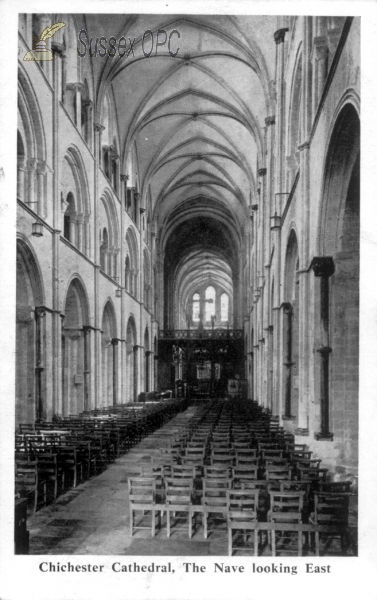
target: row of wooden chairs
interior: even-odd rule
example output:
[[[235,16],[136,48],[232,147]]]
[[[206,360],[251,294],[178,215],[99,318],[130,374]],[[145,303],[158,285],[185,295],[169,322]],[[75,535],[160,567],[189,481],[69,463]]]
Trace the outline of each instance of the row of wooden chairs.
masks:
[[[201,513],[203,517],[204,537],[211,531],[211,517],[225,514],[229,531],[237,531],[237,521],[247,513],[245,506],[232,512],[245,514],[232,517],[226,497],[229,493],[250,494],[259,497],[254,513],[252,529],[256,533],[255,519],[259,524],[259,528],[271,531],[269,539],[276,549],[276,531],[262,524],[274,522],[289,532],[288,525],[295,525],[294,530],[298,535],[299,554],[302,550],[302,534],[312,531],[316,536],[316,544],[319,549],[319,535],[324,533],[325,522],[318,522],[319,508],[327,505],[318,501],[331,495],[338,501],[337,511],[330,510],[333,529],[343,532],[347,522],[350,483],[339,485],[326,482],[327,470],[320,467],[321,461],[311,457],[312,453],[302,444],[295,444],[294,439],[284,434],[276,424],[264,418],[259,422],[244,420],[237,423],[231,414],[224,415],[223,406],[219,408],[215,406],[185,422],[181,420],[181,426],[174,430],[173,423],[165,432],[166,438],[169,428],[172,437],[159,454],[152,457],[150,464],[141,465],[141,476],[150,477],[157,485],[160,516],[167,512],[167,533],[171,536],[171,514],[185,515],[190,537],[196,515]],[[277,510],[277,497],[284,498],[283,510]],[[341,516],[340,523],[336,523],[336,512]],[[186,510],[179,510],[178,506],[183,504]],[[254,418],[258,416],[258,409],[254,413]],[[183,501],[177,501],[183,493]],[[131,518],[131,534],[134,522]],[[154,520],[154,536],[156,524]]]
[[[183,403],[179,400],[169,400],[153,405],[143,405],[140,410],[121,408],[112,413],[98,415],[98,411],[84,415],[75,415],[52,422],[45,421],[33,424],[21,424],[15,440],[15,493],[22,496],[33,496],[34,512],[41,505],[45,506],[50,496],[54,499],[71,484],[75,487],[83,480],[97,474],[152,430],[181,410]]]

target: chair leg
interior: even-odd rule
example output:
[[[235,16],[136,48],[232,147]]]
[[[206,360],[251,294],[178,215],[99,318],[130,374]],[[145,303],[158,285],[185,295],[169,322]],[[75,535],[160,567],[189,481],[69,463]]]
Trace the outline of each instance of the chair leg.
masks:
[[[315,532],[315,542],[316,552],[316,556],[320,556],[320,537],[319,532]]]
[[[302,556],[302,531],[298,531],[298,556]]]
[[[168,508],[167,513],[167,538],[170,538],[170,511]]]
[[[228,556],[232,556],[232,530],[229,526],[228,529]]]
[[[155,510],[152,510],[152,537],[155,537],[156,531],[156,514]]]
[[[271,544],[272,556],[276,556],[276,534],[275,530],[272,530],[271,533]]]
[[[189,528],[188,532],[189,538],[190,540],[192,536],[192,512],[189,508],[188,516],[189,522]]]
[[[258,535],[258,530],[256,529],[254,529],[254,556],[258,556],[258,542],[259,538]]]

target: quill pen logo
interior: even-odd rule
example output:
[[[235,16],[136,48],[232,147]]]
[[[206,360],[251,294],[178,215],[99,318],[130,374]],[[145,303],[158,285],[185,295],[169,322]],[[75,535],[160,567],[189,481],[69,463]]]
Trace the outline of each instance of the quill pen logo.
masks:
[[[52,61],[54,58],[53,52],[46,47],[46,40],[52,38],[54,34],[67,24],[60,22],[45,28],[39,38],[35,46],[34,50],[27,52],[23,59],[25,61]]]

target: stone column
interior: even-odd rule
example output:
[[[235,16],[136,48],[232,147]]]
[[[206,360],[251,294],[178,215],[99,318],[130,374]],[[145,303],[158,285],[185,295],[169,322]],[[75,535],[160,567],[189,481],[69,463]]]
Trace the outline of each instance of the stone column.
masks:
[[[25,200],[25,178],[26,170],[25,159],[23,156],[22,158],[18,157],[17,166],[17,197],[24,202]]]
[[[329,50],[327,37],[323,35],[314,37],[313,42],[312,57],[313,79],[312,94],[313,114],[318,106],[320,100],[327,76]]]
[[[97,122],[93,124],[95,133],[95,143],[97,150],[97,158],[98,166],[103,166],[102,163],[102,151],[101,153],[102,145],[102,133],[106,127],[101,124]]]
[[[27,164],[27,187],[28,187],[26,203],[31,205],[30,207],[38,213],[38,208],[33,206],[34,204],[38,204],[38,198],[35,198],[36,192],[36,177],[37,159],[28,159]]]
[[[127,182],[129,178],[130,177],[126,174],[120,174],[120,179],[122,183],[123,181],[123,189],[120,193],[119,195],[121,199],[125,209],[127,210]]]
[[[39,160],[37,164],[37,184],[38,214],[43,217],[45,217],[47,213],[46,206],[46,177],[47,169],[46,162]]]
[[[321,413],[321,431],[315,435],[316,439],[324,439],[333,440],[333,435],[330,431],[330,384],[329,379],[330,355],[332,351],[330,344],[330,302],[329,279],[335,272],[335,266],[332,257],[315,257],[312,261],[311,266],[313,269],[315,276],[321,278],[320,299],[320,307],[321,345],[317,350],[321,358],[321,366],[320,370],[321,376],[321,397],[320,401]]]
[[[87,143],[91,151],[93,151],[93,102],[88,99],[83,101],[82,107],[85,112],[85,127],[84,136]]]
[[[81,213],[77,215],[77,239],[76,244],[78,249],[82,252],[84,252],[85,248],[84,247],[84,239],[83,231],[84,217],[82,213]]]
[[[139,193],[135,191],[134,196],[134,218],[133,216],[136,225],[141,229],[140,218],[139,208],[140,198],[140,193]]]
[[[140,346],[138,345],[134,345],[133,348],[133,358],[132,356],[133,362],[133,398],[131,398],[132,403],[133,402],[137,402],[138,398],[139,388],[138,382],[140,369],[139,368],[139,363],[138,365],[139,359],[139,355],[138,351]]]
[[[70,240],[71,244],[76,245],[77,243],[77,213],[72,213],[70,216],[70,220],[69,224],[70,228]]]
[[[119,198],[121,198],[120,173],[120,168],[119,170],[120,160],[120,156],[114,153],[112,155],[112,184]]]
[[[83,326],[84,338],[84,411],[89,411],[91,408],[91,383],[90,379],[91,371],[91,338],[90,334],[93,327],[87,326]]]
[[[118,402],[118,347],[119,339],[113,338],[111,342],[113,351],[113,371],[112,375],[113,379],[113,405],[115,406]]]
[[[46,311],[44,307],[36,307],[35,311],[36,327],[36,360],[35,365],[36,387],[36,419],[41,420],[46,419],[46,399],[44,394],[45,388],[43,378],[43,374],[45,370],[45,339],[44,332]]]
[[[285,104],[284,100],[285,96],[285,82],[284,78],[285,60],[285,35],[288,30],[287,28],[283,28],[276,31],[274,35],[274,39],[277,46],[276,59],[276,143],[275,147],[276,157],[276,192],[283,192],[284,178],[283,160],[284,152],[284,130]],[[281,215],[280,199],[279,204],[276,208],[279,216]]]

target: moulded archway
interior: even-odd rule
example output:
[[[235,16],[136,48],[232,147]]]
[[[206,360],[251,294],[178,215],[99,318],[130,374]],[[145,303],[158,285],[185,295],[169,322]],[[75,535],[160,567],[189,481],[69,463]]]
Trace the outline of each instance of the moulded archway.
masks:
[[[349,103],[340,110],[331,135],[325,166],[322,215],[319,239],[320,260],[323,267],[314,273],[320,278],[317,298],[318,316],[322,337],[319,341],[319,355],[321,379],[317,386],[316,395],[320,402],[321,420],[318,424],[319,436],[334,438],[334,448],[339,463],[338,470],[341,475],[345,472],[356,472],[358,463],[358,421],[359,343],[359,250],[360,228],[360,121],[355,107]]]
[[[15,392],[16,398],[15,414],[16,426],[20,423],[32,423],[37,419],[46,418],[45,375],[44,319],[42,282],[38,265],[32,251],[26,242],[18,238],[17,243],[16,268],[16,388]]]
[[[136,326],[134,317],[131,315],[128,320],[126,331],[126,402],[137,402],[138,384],[138,351]]]
[[[117,404],[118,394],[118,343],[116,321],[115,311],[111,300],[108,300],[103,310],[101,330],[101,370],[102,392],[100,401],[102,406],[108,406]]]
[[[89,308],[86,291],[79,277],[74,277],[69,284],[64,305],[64,316],[62,328],[62,407],[63,415],[76,414],[88,409],[90,404],[88,381],[89,349],[85,342],[86,328],[89,324]]]

